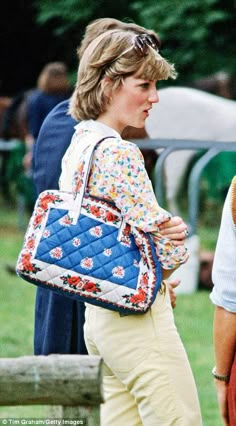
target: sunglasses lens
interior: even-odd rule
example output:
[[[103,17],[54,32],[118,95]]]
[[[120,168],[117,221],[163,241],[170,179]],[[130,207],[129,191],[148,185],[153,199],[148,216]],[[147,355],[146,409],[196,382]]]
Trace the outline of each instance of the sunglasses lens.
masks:
[[[146,38],[147,42],[149,45],[150,46],[154,49],[158,49],[158,46],[156,40],[155,41],[154,37],[147,35]]]
[[[147,54],[148,48],[148,47],[145,41],[142,36],[137,36],[135,40],[135,46],[134,46],[137,53],[138,53],[142,56]]]
[[[141,34],[143,35],[140,35],[135,38],[135,42],[134,47],[137,53],[139,53],[142,57],[144,54],[144,56],[148,54],[148,48],[151,47],[156,50],[158,50],[159,45],[155,39],[155,38],[150,35],[146,34]]]

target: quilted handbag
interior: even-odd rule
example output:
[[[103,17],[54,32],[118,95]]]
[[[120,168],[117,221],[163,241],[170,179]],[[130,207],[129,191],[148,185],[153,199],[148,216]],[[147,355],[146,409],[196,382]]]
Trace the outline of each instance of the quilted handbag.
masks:
[[[17,260],[16,271],[19,276],[30,283],[46,288],[77,300],[89,303],[125,314],[146,312],[152,304],[161,285],[162,276],[160,264],[156,255],[154,244],[149,234],[125,223],[120,211],[115,205],[105,200],[94,198],[85,192],[95,146],[102,140],[92,143],[87,147],[82,173],[75,173],[75,185],[72,192],[68,192],[57,190],[47,190],[41,193],[37,200],[26,232],[22,249]]]

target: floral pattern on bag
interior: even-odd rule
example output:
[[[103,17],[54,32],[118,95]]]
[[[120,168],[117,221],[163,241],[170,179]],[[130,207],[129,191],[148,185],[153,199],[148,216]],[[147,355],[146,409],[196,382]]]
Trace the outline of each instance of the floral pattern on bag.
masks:
[[[58,203],[63,201],[59,195],[54,194],[50,192],[45,191],[41,197],[39,199],[38,204],[33,217],[33,221],[32,225],[34,229],[40,228],[44,218],[49,208],[49,205]]]
[[[103,251],[103,253],[104,255],[109,257],[110,256],[112,255],[112,250],[109,248],[105,248]]]
[[[97,237],[98,237],[98,238],[102,236],[102,230],[101,226],[98,226],[91,228],[89,231],[92,236]]]
[[[135,294],[131,296],[127,297],[127,302],[131,303],[134,307],[136,305],[140,306],[145,303],[147,296],[147,295],[143,289],[139,289],[138,294]]]
[[[63,284],[68,285],[72,288],[81,288],[83,284],[81,278],[77,276],[73,276],[69,274],[66,276],[61,276],[60,278],[63,282]]]
[[[88,257],[87,257],[83,259],[82,259],[80,263],[81,267],[83,267],[85,269],[92,269],[93,265],[93,259]]]
[[[85,279],[78,276],[72,276],[69,274],[66,276],[59,277],[62,279],[64,285],[69,285],[70,288],[74,288],[79,289],[82,291],[86,291],[87,292],[97,294],[95,293],[101,292],[101,290],[99,284],[95,283],[90,280]]]
[[[25,245],[25,247],[30,251],[34,249],[35,248],[36,238],[34,234],[33,234],[26,240]]]
[[[40,228],[41,227],[41,223],[42,223],[45,216],[45,211],[43,209],[39,208],[37,208],[35,216],[33,218],[33,225],[34,229]]]
[[[107,223],[111,222],[115,225],[119,223],[121,219],[119,213],[115,214],[114,212],[110,211],[109,212],[107,208],[102,207],[103,202],[102,200],[100,201],[99,199],[99,204],[95,205],[90,202],[85,197],[85,200],[83,204],[83,207],[87,213],[92,215],[96,217],[94,218],[101,219],[104,223],[108,222]]]
[[[20,263],[18,264],[18,268],[21,272],[26,273],[34,274],[42,269],[38,268],[40,267],[36,267],[36,266],[31,260],[31,256],[30,252],[26,252],[24,253],[23,253],[20,259]]]
[[[73,220],[69,215],[68,213],[67,215],[63,216],[60,220],[60,222],[59,220],[60,225],[65,226],[70,226]]]
[[[63,251],[61,247],[57,247],[53,249],[49,252],[51,257],[57,259],[61,259],[63,256]]]
[[[123,267],[121,266],[116,266],[118,267],[114,267],[112,270],[112,273],[114,277],[121,278],[123,278],[125,275],[125,271]]]
[[[43,233],[43,237],[45,238],[49,238],[51,234],[49,230],[45,229]]]
[[[76,237],[74,238],[73,238],[72,242],[73,246],[78,247],[81,245],[81,241],[80,238]]]
[[[141,274],[140,283],[139,281],[140,287],[139,286],[138,291],[136,294],[132,293],[133,294],[123,296],[126,300],[126,302],[124,303],[130,304],[137,307],[137,306],[141,307],[144,306],[147,300],[148,294],[148,288],[149,280],[148,275],[147,273],[143,273]]]
[[[60,197],[60,196],[53,194],[49,192],[47,194],[40,198],[39,205],[40,208],[42,208],[42,210],[47,211],[49,206],[49,204],[55,204],[56,202],[60,202],[62,201]]]

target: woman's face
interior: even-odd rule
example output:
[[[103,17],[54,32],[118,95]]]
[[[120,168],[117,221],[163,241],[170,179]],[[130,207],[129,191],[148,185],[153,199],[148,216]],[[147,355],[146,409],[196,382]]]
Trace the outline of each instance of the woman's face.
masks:
[[[132,126],[138,128],[143,128],[145,124],[145,121],[148,116],[153,103],[157,103],[159,100],[156,88],[156,82],[135,77],[135,75],[124,78],[124,83],[112,93],[112,97],[105,113],[101,114],[98,118],[98,120],[103,122],[116,130],[120,133],[128,126]]]

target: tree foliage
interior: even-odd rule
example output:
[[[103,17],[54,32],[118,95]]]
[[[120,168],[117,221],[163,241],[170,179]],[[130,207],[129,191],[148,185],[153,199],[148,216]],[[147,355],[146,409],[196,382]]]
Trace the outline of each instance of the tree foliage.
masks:
[[[133,0],[121,0],[117,1],[103,0],[57,0],[56,4],[49,0],[34,0],[34,4],[38,12],[38,23],[44,24],[51,20],[56,21],[55,31],[59,34],[75,29],[79,25],[83,24],[86,26],[88,22],[96,18],[109,17],[120,19],[124,19],[127,17],[133,19],[136,17],[136,13],[135,8],[132,8]]]
[[[179,74],[179,82],[189,82],[197,78],[222,70],[234,73],[236,62],[234,31],[236,22],[236,8],[234,0],[121,0],[117,1],[103,0],[57,0],[56,4],[50,0],[35,0],[34,2],[37,12],[37,19],[42,26],[50,22],[54,24],[54,32],[63,36],[64,43],[75,43],[70,54],[74,54],[74,49],[82,35],[85,27],[92,19],[104,17],[112,17],[123,20],[132,20],[146,27],[156,30],[162,39],[162,54],[175,63]]]
[[[159,34],[163,42],[163,54],[175,62],[182,81],[190,81],[198,77],[210,74],[220,70],[224,70],[230,72],[234,72],[236,63],[235,52],[234,30],[236,21],[236,10],[233,0],[159,0],[154,2],[153,0],[145,0],[145,8],[143,1],[138,0],[133,3],[133,7],[138,14],[142,25],[154,28]]]

